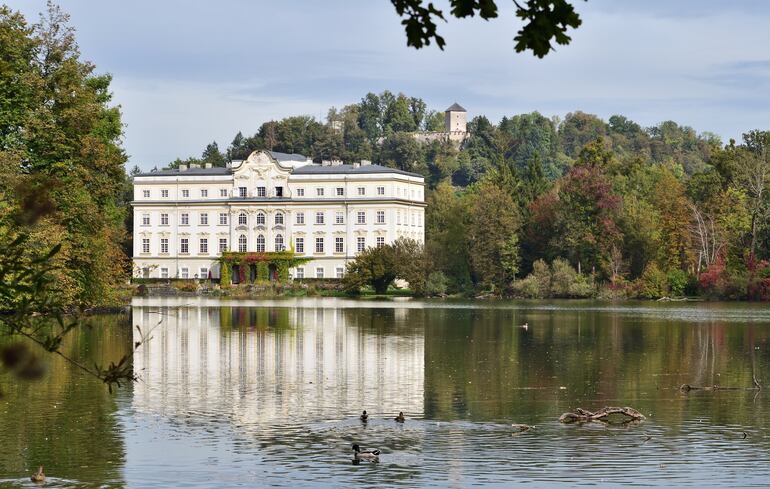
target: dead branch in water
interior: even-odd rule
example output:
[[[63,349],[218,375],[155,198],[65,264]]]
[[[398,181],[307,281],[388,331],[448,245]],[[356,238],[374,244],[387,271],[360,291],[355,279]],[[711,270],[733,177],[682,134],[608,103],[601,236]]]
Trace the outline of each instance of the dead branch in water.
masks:
[[[563,423],[579,423],[596,421],[607,422],[610,415],[622,415],[628,418],[624,421],[640,421],[646,418],[638,411],[629,407],[605,407],[593,413],[578,407],[574,412],[567,412],[560,416],[559,421]]]
[[[757,391],[761,390],[761,385],[754,375],[752,378],[753,387],[726,387],[717,385],[709,386],[695,386],[688,384],[682,384],[679,389],[683,392],[687,392],[695,390],[712,391],[722,390],[735,391]]]

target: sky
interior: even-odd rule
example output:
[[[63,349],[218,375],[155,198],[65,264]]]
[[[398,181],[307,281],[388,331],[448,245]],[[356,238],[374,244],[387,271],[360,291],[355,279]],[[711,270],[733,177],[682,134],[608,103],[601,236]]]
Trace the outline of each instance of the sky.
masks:
[[[495,123],[502,117],[533,111],[561,117],[578,109],[605,118],[620,113],[647,127],[668,119],[719,136],[726,141],[754,128],[770,130],[770,1],[657,0],[573,0],[584,24],[572,34],[572,43],[541,59],[514,51],[513,37],[520,27],[510,0],[498,0],[501,15],[495,20],[453,19],[438,26],[447,43],[443,52],[433,45],[418,51],[407,47],[402,25],[389,0],[215,0],[60,0],[59,5],[70,14],[83,59],[94,62],[98,72],[113,75],[114,102],[121,106],[125,128],[124,144],[130,164],[145,169],[163,166],[178,157],[199,156],[206,144],[215,140],[223,150],[238,131],[251,136],[264,121],[295,115],[311,115],[322,120],[329,108],[357,102],[368,92],[392,91],[423,98],[431,109],[442,111],[456,101],[467,109],[469,117],[484,115]],[[7,4],[34,20],[45,7],[45,0],[12,0]],[[448,9],[446,0],[434,0],[438,7]]]

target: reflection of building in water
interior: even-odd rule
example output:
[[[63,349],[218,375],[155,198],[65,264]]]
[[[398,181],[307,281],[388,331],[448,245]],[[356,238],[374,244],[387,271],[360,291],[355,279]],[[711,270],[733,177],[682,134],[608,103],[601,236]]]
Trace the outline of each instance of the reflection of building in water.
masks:
[[[401,335],[380,325],[399,321],[399,310],[374,310],[300,307],[301,302],[282,302],[280,307],[173,307],[184,302],[176,299],[148,299],[133,307],[134,322],[144,331],[152,330],[152,339],[137,351],[134,362],[135,370],[142,380],[134,388],[134,403],[137,410],[174,414],[196,413],[224,415],[246,424],[293,418],[339,419],[367,409],[376,414],[403,411],[414,414],[423,413],[423,337],[413,333]]]

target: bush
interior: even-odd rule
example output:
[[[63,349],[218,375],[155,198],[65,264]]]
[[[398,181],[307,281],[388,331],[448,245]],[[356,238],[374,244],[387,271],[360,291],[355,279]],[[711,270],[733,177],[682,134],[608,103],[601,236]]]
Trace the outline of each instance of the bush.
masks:
[[[684,295],[689,283],[689,278],[686,272],[678,269],[670,270],[667,274],[667,282],[669,291],[672,296],[680,296]]]
[[[655,299],[667,296],[669,292],[668,287],[668,276],[662,271],[661,271],[655,263],[649,263],[645,269],[642,275],[637,282],[637,295],[642,298]]]
[[[557,258],[551,263],[550,294],[552,297],[563,298],[573,297],[573,286],[577,277],[577,273],[567,261],[561,258]]]
[[[448,280],[444,273],[440,271],[434,271],[429,274],[425,283],[424,290],[426,296],[440,296],[445,294],[448,286]]]

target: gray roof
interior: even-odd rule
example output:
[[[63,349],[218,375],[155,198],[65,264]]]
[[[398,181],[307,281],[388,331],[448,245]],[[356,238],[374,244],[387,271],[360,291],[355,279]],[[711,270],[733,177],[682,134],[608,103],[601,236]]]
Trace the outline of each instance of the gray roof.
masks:
[[[455,101],[455,103],[445,110],[445,112],[467,112],[466,109],[461,106],[457,103]]]
[[[279,161],[305,161],[309,158],[306,156],[301,154],[291,153],[293,154],[271,151],[267,151],[273,158]]]
[[[189,168],[183,171],[176,169],[164,169],[153,172],[143,172],[135,176],[166,176],[183,174],[186,175],[226,175],[232,173],[232,169],[225,167],[214,167],[210,168]],[[304,155],[293,153],[294,154],[270,151],[265,151],[269,154],[276,160],[280,162],[285,161],[306,161],[309,159]]]
[[[297,167],[292,173],[296,175],[338,174],[366,174],[389,173],[393,173],[411,176],[422,177],[422,175],[384,166],[374,164],[358,166],[348,164],[325,166],[314,164]]]

